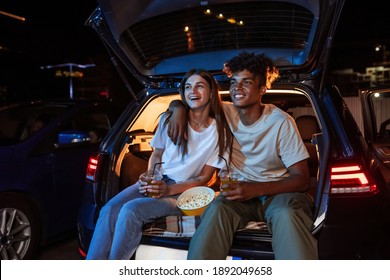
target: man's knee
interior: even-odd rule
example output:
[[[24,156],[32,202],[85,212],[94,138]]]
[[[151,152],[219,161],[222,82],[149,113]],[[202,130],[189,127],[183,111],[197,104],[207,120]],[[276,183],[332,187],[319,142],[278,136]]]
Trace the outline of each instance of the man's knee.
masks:
[[[224,207],[223,202],[222,204],[220,200],[214,200],[206,209],[202,215],[202,218],[203,220],[206,215],[208,216],[211,216],[218,215]]]

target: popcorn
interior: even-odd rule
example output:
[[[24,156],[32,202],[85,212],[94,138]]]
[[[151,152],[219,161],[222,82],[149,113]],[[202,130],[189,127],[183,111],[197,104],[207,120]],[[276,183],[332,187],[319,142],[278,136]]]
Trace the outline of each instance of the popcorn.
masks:
[[[189,194],[181,199],[177,202],[178,206],[182,209],[187,209],[187,210],[199,208],[204,206],[211,202],[213,199],[213,195],[210,193],[205,191],[201,191],[201,192],[193,194]]]

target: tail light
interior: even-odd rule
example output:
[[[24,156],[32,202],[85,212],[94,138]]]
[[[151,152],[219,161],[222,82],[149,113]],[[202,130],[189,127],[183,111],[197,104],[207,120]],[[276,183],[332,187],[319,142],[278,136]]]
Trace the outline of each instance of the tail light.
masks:
[[[93,154],[89,159],[86,172],[86,179],[91,181],[95,181],[96,180],[97,170],[99,162],[99,154]]]
[[[78,250],[81,257],[86,258],[86,254],[87,256],[86,252],[84,252],[80,247]]]
[[[374,194],[378,192],[378,189],[376,185],[370,178],[361,166],[356,164],[347,164],[343,165],[333,166],[331,169],[331,180],[330,193],[334,195],[341,194]]]

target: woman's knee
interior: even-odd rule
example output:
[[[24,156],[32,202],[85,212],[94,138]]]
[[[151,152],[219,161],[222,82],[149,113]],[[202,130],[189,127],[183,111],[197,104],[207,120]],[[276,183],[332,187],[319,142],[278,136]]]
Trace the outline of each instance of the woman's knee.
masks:
[[[143,208],[143,199],[133,199],[133,200],[126,202],[121,208],[120,212],[123,213],[132,214],[142,210],[145,206]]]
[[[105,216],[118,215],[119,212],[121,207],[120,205],[116,205],[112,203],[106,203],[108,204],[104,205],[100,211],[99,217]]]
[[[151,218],[154,217],[156,212],[160,213],[159,209],[153,206],[154,202],[147,198],[142,197],[144,198],[137,198],[130,201],[124,204],[120,210],[120,215],[123,217],[133,217],[130,219],[136,219],[141,220],[143,221]]]

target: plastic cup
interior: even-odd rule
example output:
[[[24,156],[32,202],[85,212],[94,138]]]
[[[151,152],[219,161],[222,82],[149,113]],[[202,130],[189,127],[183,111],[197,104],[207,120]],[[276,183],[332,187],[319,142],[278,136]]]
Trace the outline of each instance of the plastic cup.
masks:
[[[163,176],[159,170],[155,169],[153,171],[152,169],[148,170],[140,175],[141,184],[144,185],[151,185],[153,180],[160,180],[164,177]],[[154,197],[156,194],[152,192],[148,192],[148,190],[146,193],[148,197]]]
[[[229,171],[225,169],[222,169],[219,173],[220,180],[221,182],[221,187],[222,185],[233,184],[237,184],[238,182],[239,174],[233,171]],[[220,188],[220,189],[222,192],[229,191],[232,189],[228,187],[224,187],[226,188]]]

